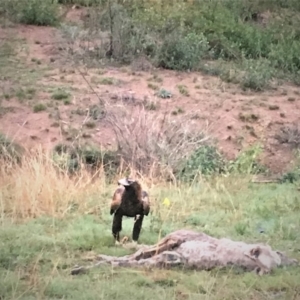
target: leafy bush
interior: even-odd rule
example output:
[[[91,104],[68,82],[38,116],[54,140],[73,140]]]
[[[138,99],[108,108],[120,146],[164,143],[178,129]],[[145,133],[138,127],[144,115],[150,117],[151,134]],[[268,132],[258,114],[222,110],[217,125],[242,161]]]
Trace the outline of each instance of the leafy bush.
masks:
[[[299,9],[299,5],[296,0],[283,1],[279,0],[247,1],[234,0],[192,1],[182,1],[178,0],[158,2],[146,1],[104,1],[100,3],[99,9],[92,8],[86,21],[87,31],[78,33],[85,47],[82,52],[98,58],[110,57],[120,62],[129,63],[141,55],[160,67],[176,70],[195,70],[200,69],[234,83],[238,83],[244,88],[261,91],[269,87],[272,78],[290,79],[299,84],[300,72],[300,59],[298,54],[300,50],[300,20],[294,11]],[[205,64],[200,62],[207,58],[218,61],[219,67],[207,68]],[[236,68],[234,75],[229,69],[233,64]],[[104,35],[102,31],[109,32],[109,35]],[[97,44],[100,39],[101,43]]]
[[[283,174],[282,175],[279,181],[282,183],[298,183],[300,180],[300,150],[299,148],[294,150],[294,161],[292,162],[293,166],[289,171]]]
[[[270,81],[272,78],[273,73],[270,64],[267,60],[245,60],[243,64],[244,66],[244,74],[242,77],[241,82],[241,86],[244,88],[248,88],[257,91],[261,91],[265,89],[270,86]]]
[[[50,0],[28,0],[24,1],[14,0],[2,0],[0,3],[0,14],[2,10],[2,12],[5,16],[14,21],[26,24],[45,26],[52,26],[57,24],[59,19],[58,14],[58,7],[56,1]]]
[[[298,181],[299,181],[300,177],[300,170],[299,168],[294,170],[283,174],[280,179],[280,182],[283,183],[294,183]]]
[[[227,167],[228,172],[232,173],[245,174],[253,174],[264,173],[267,171],[265,167],[260,164],[258,160],[259,156],[262,152],[262,147],[258,144],[256,144],[243,151],[239,153],[238,157],[233,161],[229,162],[228,166]]]
[[[300,69],[300,58],[298,54],[300,51],[300,42],[299,37],[295,36],[288,36],[289,37],[283,38],[277,45],[273,44],[270,51],[269,58],[273,63],[275,67],[282,69],[288,72],[297,73]],[[297,34],[300,35],[300,33]]]
[[[139,7],[135,7],[134,18],[147,25],[150,30],[158,32],[162,41],[162,46],[158,45],[158,61],[160,66],[167,68],[179,70],[185,70],[197,65],[203,54],[207,54],[206,42],[197,54],[198,37],[202,36],[201,41],[206,41],[209,47],[209,54],[215,59],[236,60],[246,70],[241,83],[243,87],[258,90],[266,89],[274,73],[281,76],[280,72],[272,72],[273,67],[281,69],[288,73],[299,73],[300,65],[299,57],[300,37],[300,20],[293,11],[285,11],[279,15],[275,13],[284,6],[291,10],[298,9],[299,5],[292,0],[283,5],[282,1],[273,1],[269,0],[245,2],[239,0],[229,1],[200,1],[186,3],[177,1],[165,2],[162,8],[152,3],[145,2]],[[266,17],[262,14],[268,10],[272,12]],[[189,38],[184,34],[191,32]],[[214,73],[223,73],[216,70]]]
[[[203,145],[197,149],[184,161],[180,170],[176,172],[177,178],[186,181],[192,181],[198,174],[205,175],[219,174],[224,172],[226,164],[224,159],[215,146],[209,145]]]
[[[159,50],[158,59],[158,65],[164,68],[176,70],[195,70],[198,66],[201,59],[207,54],[208,50],[208,42],[203,34],[197,34],[193,32],[186,35],[178,34],[178,32],[175,32],[169,36],[167,36]]]

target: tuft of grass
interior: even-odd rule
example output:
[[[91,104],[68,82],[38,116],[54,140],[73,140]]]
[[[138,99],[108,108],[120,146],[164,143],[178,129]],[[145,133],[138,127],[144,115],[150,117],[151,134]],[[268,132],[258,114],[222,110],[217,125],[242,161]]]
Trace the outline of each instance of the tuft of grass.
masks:
[[[159,104],[153,101],[151,101],[147,99],[146,98],[143,102],[143,104],[146,110],[153,111],[155,111],[159,109]]]
[[[181,95],[189,97],[190,95],[186,86],[184,85],[178,85],[177,87]]]
[[[153,76],[148,79],[148,81],[152,81],[158,83],[162,83],[163,81],[163,79],[156,74],[153,75]]]
[[[240,112],[238,116],[241,121],[245,122],[249,122],[254,123],[252,122],[257,122],[259,118],[259,115],[254,113],[247,114]]]
[[[94,129],[96,127],[96,123],[93,121],[89,121],[85,123],[85,126],[90,129]]]
[[[111,77],[103,77],[99,79],[98,82],[99,84],[104,85],[112,85],[116,84],[117,81],[115,81],[117,80]]]
[[[55,100],[65,100],[69,98],[70,94],[68,92],[61,88],[58,89],[52,93],[52,94],[51,98]]]
[[[47,107],[46,105],[42,103],[37,103],[39,104],[35,104],[33,108],[33,112],[37,113],[43,111],[44,111],[48,108]]]
[[[63,101],[64,105],[70,105],[71,104],[71,100],[67,98],[68,99],[64,99]]]
[[[148,88],[152,89],[153,90],[157,90],[160,88],[158,86],[152,83],[148,83]]]
[[[280,107],[277,105],[273,104],[268,106],[269,110],[279,110]]]
[[[175,108],[177,109],[172,111],[172,115],[174,115],[183,114],[184,112],[184,110],[183,109],[179,107],[180,108]]]

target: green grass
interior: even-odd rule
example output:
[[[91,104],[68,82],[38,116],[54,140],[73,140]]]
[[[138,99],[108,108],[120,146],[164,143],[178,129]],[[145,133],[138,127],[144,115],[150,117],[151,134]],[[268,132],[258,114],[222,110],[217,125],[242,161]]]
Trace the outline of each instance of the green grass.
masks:
[[[85,215],[76,211],[76,207],[62,218],[49,217],[45,216],[19,223],[12,222],[8,215],[2,215],[0,231],[0,299],[144,299],[270,299],[276,295],[280,295],[280,299],[292,299],[299,292],[300,272],[295,268],[279,269],[273,274],[261,278],[251,273],[240,273],[233,270],[221,271],[194,271],[172,270],[115,269],[108,266],[102,266],[91,271],[87,274],[73,277],[69,273],[74,264],[89,264],[82,259],[89,251],[117,256],[128,254],[131,250],[115,247],[111,233],[111,218],[107,206],[107,202],[113,187],[107,187],[102,195],[91,195],[82,199],[86,208],[101,204],[101,210],[98,215]],[[217,237],[226,237],[251,242],[267,242],[273,247],[287,252],[290,256],[300,259],[300,246],[299,225],[300,202],[299,195],[294,185],[256,185],[234,180],[218,180],[180,189],[157,187],[150,190],[152,201],[152,213],[145,220],[139,243],[151,244],[156,242],[161,231],[163,235],[180,228],[189,228],[205,232]],[[122,235],[131,235],[133,220],[124,218]],[[164,207],[162,203],[165,196],[171,200],[171,207]],[[260,229],[264,229],[265,233],[260,233]]]
[[[189,97],[190,95],[188,90],[186,86],[184,85],[178,85],[177,87],[181,95]]]
[[[44,104],[42,103],[38,103],[34,105],[33,110],[35,113],[42,112],[40,111],[45,111],[47,108],[48,107]]]
[[[64,101],[70,97],[70,94],[62,88],[59,88],[57,89],[52,93],[51,98],[55,100],[64,100]]]
[[[24,103],[33,100],[38,92],[37,86],[37,82],[41,79],[46,69],[38,69],[32,68],[25,62],[24,57],[28,55],[25,53],[26,43],[19,39],[15,39],[10,36],[2,40],[4,41],[0,45],[0,79],[3,83],[3,97],[8,101],[12,98],[16,98],[19,102]]]

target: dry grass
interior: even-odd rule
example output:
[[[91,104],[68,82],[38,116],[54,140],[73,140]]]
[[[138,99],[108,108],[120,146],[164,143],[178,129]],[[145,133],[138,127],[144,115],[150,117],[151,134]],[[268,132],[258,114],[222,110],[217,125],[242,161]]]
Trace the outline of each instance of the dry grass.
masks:
[[[83,169],[77,174],[72,177],[64,170],[59,167],[53,160],[50,154],[39,150],[23,158],[21,167],[18,165],[7,168],[5,164],[1,164],[0,191],[2,218],[7,217],[14,219],[24,219],[46,215],[63,217],[71,210],[73,206],[77,206],[78,211],[83,212],[86,208],[86,204],[81,200],[93,193],[100,193],[104,187],[104,183],[101,178],[101,169],[92,178],[88,171]],[[97,185],[92,183],[98,176]]]

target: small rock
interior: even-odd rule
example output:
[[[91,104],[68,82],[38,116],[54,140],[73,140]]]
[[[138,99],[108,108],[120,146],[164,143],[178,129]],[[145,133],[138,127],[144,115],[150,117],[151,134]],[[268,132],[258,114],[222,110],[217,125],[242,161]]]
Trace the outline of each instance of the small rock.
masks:
[[[110,99],[114,100],[118,100],[118,98],[119,98],[117,94],[112,94],[111,96],[110,94]]]
[[[279,106],[277,105],[269,105],[269,110],[279,110]]]
[[[280,117],[285,118],[286,117],[285,113],[281,112],[283,113],[280,113]]]

